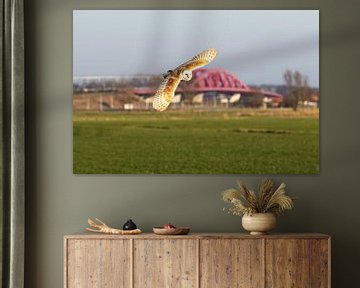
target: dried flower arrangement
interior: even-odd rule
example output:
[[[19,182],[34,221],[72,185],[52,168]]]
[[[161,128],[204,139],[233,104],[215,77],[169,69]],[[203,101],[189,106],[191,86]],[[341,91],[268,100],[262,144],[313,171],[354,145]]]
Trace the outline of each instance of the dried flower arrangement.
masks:
[[[229,209],[229,213],[240,216],[245,215],[250,215],[258,213],[264,213],[283,214],[287,210],[291,210],[294,205],[294,199],[289,196],[285,195],[285,189],[286,185],[282,182],[276,190],[273,189],[274,183],[271,179],[263,179],[260,186],[258,194],[248,189],[242,181],[238,182],[238,189],[228,189],[222,193],[222,198],[226,203],[231,203],[231,207]]]

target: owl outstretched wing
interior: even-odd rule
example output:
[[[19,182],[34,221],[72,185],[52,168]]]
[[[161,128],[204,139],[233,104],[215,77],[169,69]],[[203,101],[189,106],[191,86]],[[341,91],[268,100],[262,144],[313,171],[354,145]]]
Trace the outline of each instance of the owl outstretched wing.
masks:
[[[211,48],[203,51],[195,56],[193,58],[177,67],[175,70],[179,70],[183,71],[186,70],[193,70],[199,68],[208,64],[213,61],[217,54],[217,50],[213,48]]]
[[[177,87],[180,82],[180,77],[176,76],[168,75],[163,81],[160,85],[154,97],[153,104],[153,106],[156,110],[161,112],[167,109],[167,108],[171,102],[174,96],[175,91]]]
[[[204,66],[212,61],[216,56],[218,52],[214,49],[207,49],[198,54],[188,61],[182,64],[173,70],[163,81],[160,85],[154,97],[153,106],[156,110],[161,112],[167,109],[173,98],[176,90],[181,80],[180,76],[183,71],[189,70],[191,71],[197,68]]]

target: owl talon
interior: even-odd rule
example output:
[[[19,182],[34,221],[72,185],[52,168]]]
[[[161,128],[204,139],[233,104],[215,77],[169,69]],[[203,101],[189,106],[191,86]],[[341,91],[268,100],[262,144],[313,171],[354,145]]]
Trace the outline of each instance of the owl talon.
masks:
[[[165,79],[169,76],[170,76],[173,71],[172,70],[168,70],[166,74],[165,72],[163,75],[164,80]]]

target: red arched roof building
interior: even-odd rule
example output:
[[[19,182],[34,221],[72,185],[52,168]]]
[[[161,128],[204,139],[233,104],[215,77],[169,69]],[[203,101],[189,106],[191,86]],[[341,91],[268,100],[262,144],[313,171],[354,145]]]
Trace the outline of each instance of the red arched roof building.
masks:
[[[267,97],[271,97],[274,102],[282,102],[283,96],[280,94],[274,92],[262,90],[255,90],[251,88],[244,82],[234,75],[223,69],[217,68],[211,69],[197,69],[193,71],[193,77],[186,89],[190,91],[200,92],[198,93],[215,92],[225,94],[233,94],[238,93],[245,94],[261,94]],[[135,88],[133,93],[140,95],[152,95],[157,91],[150,88]],[[182,85],[181,84],[175,92],[179,93],[183,92]]]
[[[251,92],[251,89],[241,80],[234,75],[230,73],[223,69],[213,68],[215,69],[197,69],[193,71],[193,79],[190,86],[192,90],[200,92],[217,92],[232,93]]]

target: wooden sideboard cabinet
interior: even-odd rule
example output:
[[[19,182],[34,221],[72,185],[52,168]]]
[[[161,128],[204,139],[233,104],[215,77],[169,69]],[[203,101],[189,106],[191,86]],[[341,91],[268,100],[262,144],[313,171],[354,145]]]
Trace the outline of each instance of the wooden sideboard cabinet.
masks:
[[[184,236],[160,236],[153,234],[143,234],[135,236],[120,236],[91,234],[65,235],[64,244],[64,288],[171,288],[175,287],[188,288],[289,288],[323,288],[331,286],[330,265],[330,237],[322,234],[276,234],[260,236],[252,236],[245,234],[192,234]]]

